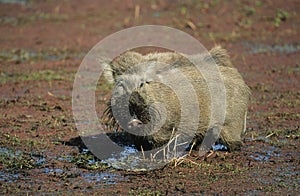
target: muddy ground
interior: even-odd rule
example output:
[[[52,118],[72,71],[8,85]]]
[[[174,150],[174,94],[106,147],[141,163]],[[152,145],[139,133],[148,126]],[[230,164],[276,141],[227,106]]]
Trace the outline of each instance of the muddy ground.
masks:
[[[268,193],[272,195],[299,195],[300,173],[299,123],[300,119],[300,64],[299,21],[300,5],[297,0],[281,1],[246,1],[242,0],[230,1],[140,1],[120,0],[82,1],[76,0],[54,1],[20,0],[8,1],[0,0],[0,153],[0,194],[52,193],[59,194],[76,193],[101,195],[169,195],[230,194],[262,195]],[[71,99],[74,76],[85,54],[101,39],[115,32],[128,27],[147,24],[158,24],[177,28],[194,36],[208,49],[217,44],[221,45],[229,51],[233,62],[245,79],[252,91],[252,98],[249,108],[247,131],[241,151],[231,153],[218,151],[206,158],[193,157],[176,166],[172,163],[161,169],[147,172],[129,172],[109,167],[82,149],[72,115]],[[104,86],[97,90],[99,105],[103,104],[109,95],[109,90]]]

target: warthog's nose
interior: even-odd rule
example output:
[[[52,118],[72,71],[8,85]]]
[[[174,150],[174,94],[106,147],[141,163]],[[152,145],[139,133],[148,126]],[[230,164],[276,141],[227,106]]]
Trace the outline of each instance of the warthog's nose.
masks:
[[[129,121],[128,124],[128,128],[130,129],[134,128],[138,128],[142,126],[143,124],[140,120],[136,119],[133,119]]]

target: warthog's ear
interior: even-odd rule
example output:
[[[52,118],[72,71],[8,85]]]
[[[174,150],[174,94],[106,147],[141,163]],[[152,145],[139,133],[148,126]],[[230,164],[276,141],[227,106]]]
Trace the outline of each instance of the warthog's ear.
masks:
[[[114,83],[114,79],[112,73],[111,64],[110,66],[111,62],[111,59],[104,57],[98,57],[96,60],[98,65],[96,66],[101,66],[103,73],[103,75],[108,82],[108,83],[112,84]]]
[[[128,69],[142,62],[143,58],[143,57],[140,53],[129,51],[128,51],[124,53],[116,57],[116,58],[111,61],[102,61],[101,64],[104,68],[104,76],[108,81],[109,83],[114,84],[116,81],[117,77],[125,73],[127,69]]]
[[[136,66],[142,62],[144,58],[141,54],[136,52],[130,51],[128,51],[115,58],[111,63],[110,65],[111,65],[112,74],[115,81],[117,77],[125,73],[127,70]]]
[[[212,58],[218,66],[232,67],[232,62],[231,64],[230,58],[228,54],[227,50],[224,49],[220,46],[216,46],[210,50],[210,54]]]

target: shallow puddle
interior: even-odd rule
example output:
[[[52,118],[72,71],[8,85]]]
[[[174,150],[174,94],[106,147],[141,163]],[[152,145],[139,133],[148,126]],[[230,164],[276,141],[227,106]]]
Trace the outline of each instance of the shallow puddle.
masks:
[[[44,157],[33,154],[29,156],[33,161],[34,168],[32,168],[34,172],[47,174],[48,175],[52,175],[65,176],[63,175],[71,176],[71,178],[76,178],[79,176],[83,178],[86,182],[91,183],[91,182],[105,184],[116,184],[120,180],[124,180],[123,176],[109,172],[105,172],[101,171],[99,172],[93,171],[88,173],[84,172],[76,167],[72,168],[65,169],[59,168],[54,168],[44,167],[49,163],[55,161],[70,162],[68,163],[74,162],[74,157],[70,156],[56,157],[52,156],[48,156]],[[17,173],[19,170],[12,171],[6,170],[8,171],[4,171],[0,171],[0,184],[2,180],[3,182],[12,183],[20,179],[21,179],[22,174]],[[6,157],[10,157],[21,156],[23,153],[19,151],[14,152],[6,148],[1,147],[0,150],[0,156],[5,158]],[[97,165],[103,164],[99,161],[94,160],[96,159],[90,159],[92,160],[87,160],[89,165]],[[84,154],[88,153],[87,149],[82,152]],[[22,170],[19,171],[22,172]]]
[[[300,51],[300,44],[293,44],[275,45],[269,45],[258,43],[256,43],[245,41],[243,43],[249,53],[253,54],[260,53],[291,53]]]
[[[121,176],[113,173],[105,172],[103,172],[98,173],[84,173],[80,175],[88,182],[91,183],[113,184],[117,184],[118,181],[123,179],[125,178]]]
[[[9,157],[13,157],[18,156],[21,154],[21,151],[17,150],[18,151],[12,151],[4,147],[1,147],[0,150],[0,155],[3,154],[5,154],[9,156]]]
[[[266,161],[270,161],[271,158],[279,157],[282,155],[278,152],[278,148],[277,150],[274,146],[270,146],[267,148],[259,150],[261,151],[257,151],[252,155],[250,155],[250,159],[251,158],[256,161],[260,161],[262,162]]]
[[[167,149],[166,147],[165,154],[161,150],[154,159],[150,157],[154,157],[153,154],[149,154],[143,157],[143,153],[139,152],[136,148],[128,146],[124,146],[124,148],[122,152],[117,155],[113,155],[113,157],[102,161],[103,162],[113,167],[118,169],[122,169],[134,171],[146,171],[160,168],[167,164],[172,160],[176,158],[184,157],[184,155],[188,154],[188,151],[181,152],[181,154],[177,154],[175,155],[173,151],[169,149],[169,154]],[[227,147],[223,145],[220,144],[212,145],[213,151],[227,151]],[[157,152],[159,151],[158,149]]]
[[[28,0],[0,0],[0,3],[14,3],[23,5],[27,4]]]
[[[51,173],[61,173],[65,172],[61,169],[55,169],[45,168],[44,171],[44,173],[48,174]]]
[[[227,151],[228,149],[225,145],[219,144],[214,144],[216,145],[212,145],[213,152],[214,151]]]
[[[20,178],[19,175],[20,174],[15,174],[4,172],[1,171],[0,174],[0,182],[2,181],[6,182],[10,182],[10,183],[14,182]]]

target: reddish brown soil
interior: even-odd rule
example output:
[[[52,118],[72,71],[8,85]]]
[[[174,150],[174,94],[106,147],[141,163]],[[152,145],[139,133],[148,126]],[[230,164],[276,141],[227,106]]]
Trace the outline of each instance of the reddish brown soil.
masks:
[[[48,193],[65,194],[70,193],[116,195],[152,195],[253,194],[299,195],[300,179],[299,175],[300,167],[299,129],[300,115],[300,64],[299,21],[300,5],[297,0],[281,1],[156,1],[95,1],[66,0],[42,1],[31,0],[25,4],[0,4],[0,156],[0,194]],[[71,106],[73,79],[84,55],[102,38],[126,27],[146,24],[158,24],[177,28],[194,36],[208,49],[216,44],[220,44],[229,51],[234,64],[244,77],[252,92],[252,98],[249,110],[247,132],[242,150],[238,152],[217,152],[206,158],[192,158],[175,167],[171,164],[161,169],[148,172],[128,172],[88,163],[93,157],[80,153],[80,147],[76,141],[78,134],[73,119]],[[41,54],[42,58],[35,58],[27,54],[33,51]],[[135,10],[140,7],[140,15],[135,18]],[[54,54],[59,57],[53,60],[46,58]],[[100,89],[98,93],[108,94]]]

